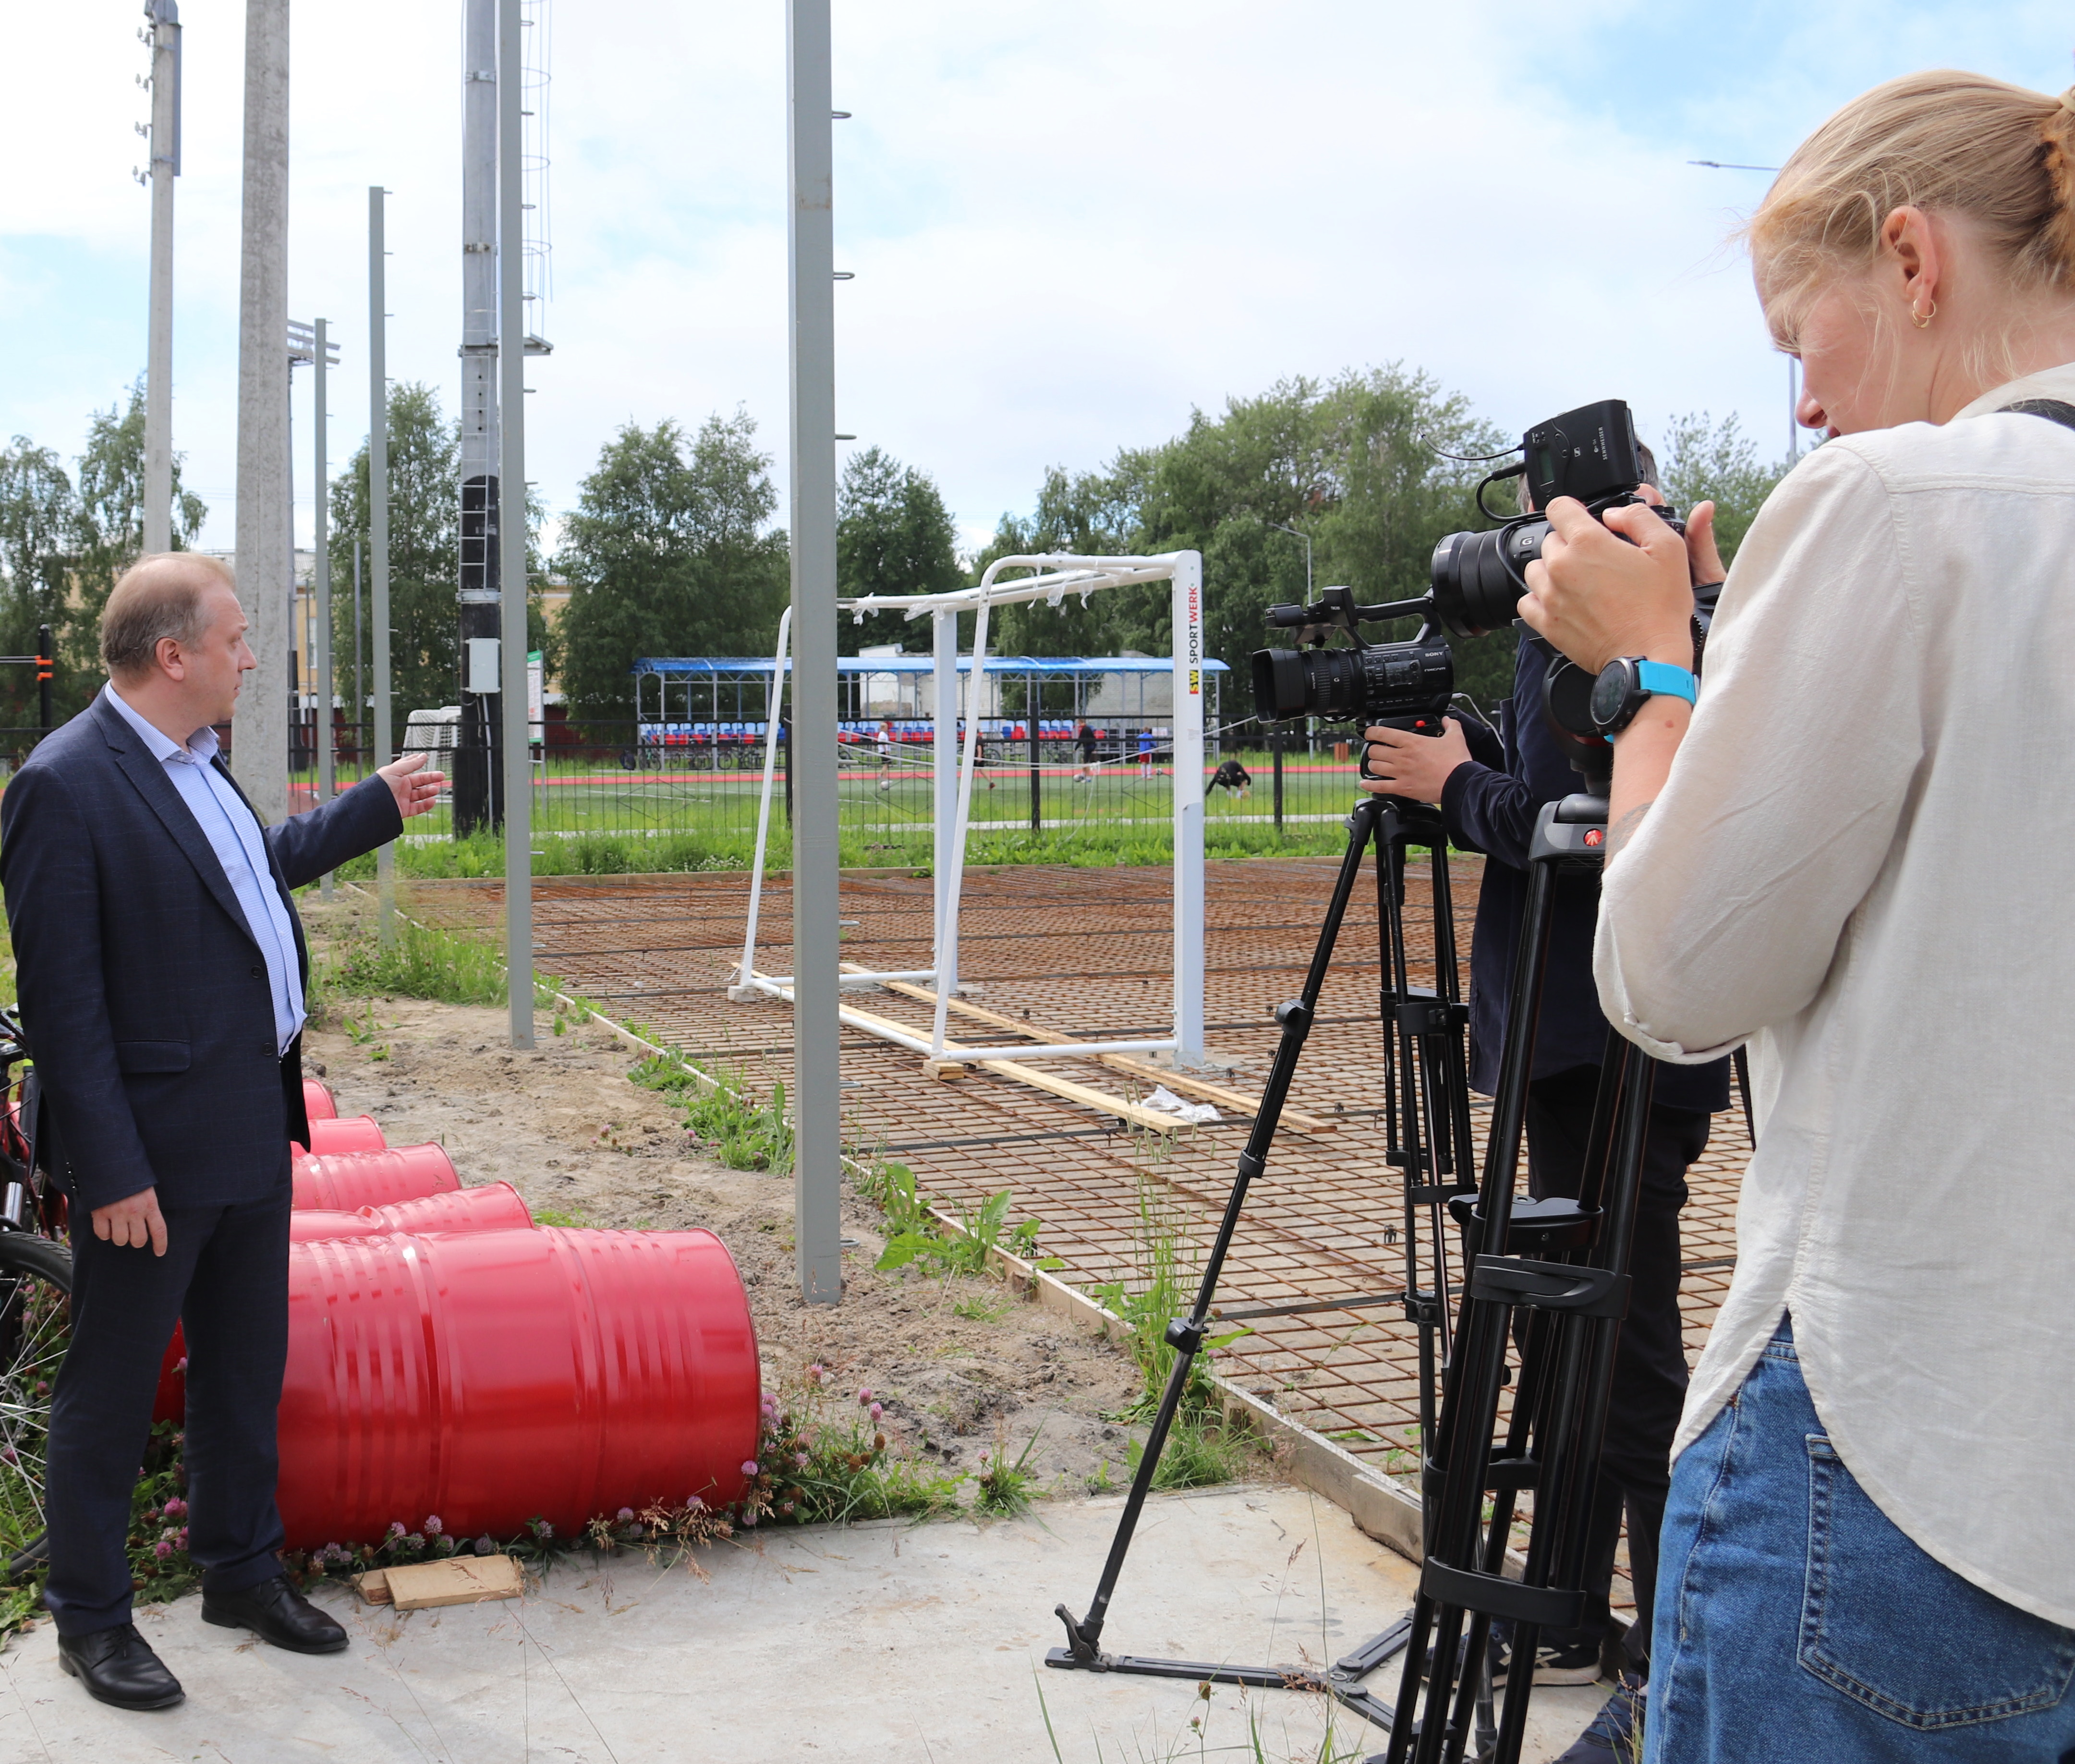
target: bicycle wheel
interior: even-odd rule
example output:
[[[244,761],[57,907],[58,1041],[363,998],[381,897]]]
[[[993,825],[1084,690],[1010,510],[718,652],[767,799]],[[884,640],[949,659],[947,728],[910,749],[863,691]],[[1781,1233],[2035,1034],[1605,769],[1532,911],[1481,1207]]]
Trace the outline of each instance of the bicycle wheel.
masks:
[[[0,1232],[0,1560],[40,1554],[43,1544],[45,1456],[52,1392],[68,1340],[68,1304],[72,1265],[69,1250],[62,1244],[28,1233]]]

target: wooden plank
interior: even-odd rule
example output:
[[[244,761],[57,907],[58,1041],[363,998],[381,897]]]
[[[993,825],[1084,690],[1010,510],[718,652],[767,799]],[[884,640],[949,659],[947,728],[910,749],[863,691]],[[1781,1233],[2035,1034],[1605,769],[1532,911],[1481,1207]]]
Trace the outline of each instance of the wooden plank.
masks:
[[[1184,1072],[1171,1071],[1126,1054],[1106,1054],[1085,1056],[1109,1066],[1167,1087],[1173,1091],[1192,1094],[1251,1117],[1258,1112],[1259,1099]],[[976,1020],[1029,1037],[1064,1043],[1076,1038],[1027,1019],[1015,1018],[954,997],[946,1008]],[[1334,1132],[1336,1124],[1329,1120],[1312,1116],[1285,1107],[1281,1121],[1306,1133]],[[884,989],[934,1006],[937,996],[931,990],[908,982],[880,981]],[[844,963],[847,972],[869,972],[857,963]]]
[[[390,1603],[391,1596],[387,1584],[387,1570],[378,1568],[365,1571],[353,1577],[352,1584],[364,1600],[370,1605],[386,1605]]]
[[[393,1567],[386,1571],[390,1600],[400,1613],[519,1596],[523,1588],[523,1573],[516,1559],[501,1553],[485,1556],[458,1555],[435,1561]]]

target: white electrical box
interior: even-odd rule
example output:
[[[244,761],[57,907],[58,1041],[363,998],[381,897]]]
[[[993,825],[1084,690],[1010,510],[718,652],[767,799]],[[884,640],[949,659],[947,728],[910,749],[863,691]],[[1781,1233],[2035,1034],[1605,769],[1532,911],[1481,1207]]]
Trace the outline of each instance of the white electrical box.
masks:
[[[466,640],[467,651],[466,690],[473,694],[494,695],[501,690],[500,669],[500,639],[474,637]]]

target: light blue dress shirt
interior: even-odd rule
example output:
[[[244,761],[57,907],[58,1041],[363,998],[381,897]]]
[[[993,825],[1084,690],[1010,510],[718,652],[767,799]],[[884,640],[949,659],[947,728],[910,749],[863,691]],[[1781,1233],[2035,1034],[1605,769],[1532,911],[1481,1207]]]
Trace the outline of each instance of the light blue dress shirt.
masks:
[[[159,762],[210,844],[243,912],[248,928],[265,960],[272,999],[278,1053],[284,1054],[304,1023],[304,1000],[288,908],[273,879],[259,823],[253,813],[213,763],[220,748],[213,729],[205,726],[192,734],[184,745],[172,741],[130,706],[110,684],[103,694]]]

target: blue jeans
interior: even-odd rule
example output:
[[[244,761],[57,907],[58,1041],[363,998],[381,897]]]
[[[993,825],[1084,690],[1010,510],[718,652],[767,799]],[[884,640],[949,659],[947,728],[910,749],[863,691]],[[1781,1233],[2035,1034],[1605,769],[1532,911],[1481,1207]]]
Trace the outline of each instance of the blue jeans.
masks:
[[[1646,1730],[1647,1764],[2069,1764],[2075,1760],[2075,1633],[2003,1602],[1945,1567],[1912,1542],[1874,1505],[1825,1438],[1804,1382],[1789,1323],[1785,1321],[1736,1396],[1675,1464],[1663,1535]],[[1953,1499],[1968,1500],[1965,1464],[1954,1466]],[[2040,1523],[2051,1523],[2042,1489]]]

